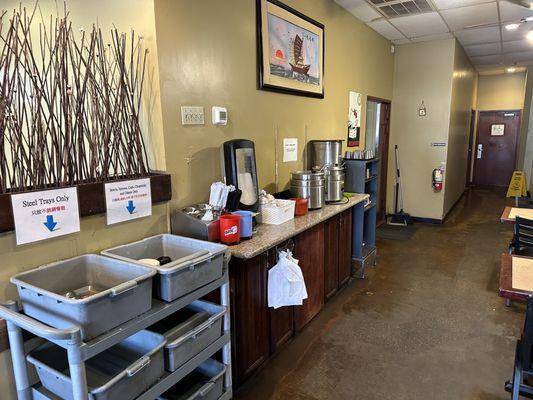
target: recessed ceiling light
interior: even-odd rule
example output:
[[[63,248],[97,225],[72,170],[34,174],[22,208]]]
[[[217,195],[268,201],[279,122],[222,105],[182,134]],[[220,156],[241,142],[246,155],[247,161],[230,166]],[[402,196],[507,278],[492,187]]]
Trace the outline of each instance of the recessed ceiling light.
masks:
[[[506,67],[506,72],[508,73],[512,73],[516,72],[516,67],[508,67],[507,69]]]
[[[517,23],[513,23],[511,24],[505,25],[505,29],[510,31],[518,29],[520,25]]]
[[[525,36],[529,41],[533,41],[533,29],[529,31]]]
[[[530,17],[526,17],[525,20],[526,22],[530,22],[533,21],[533,16],[528,16]]]

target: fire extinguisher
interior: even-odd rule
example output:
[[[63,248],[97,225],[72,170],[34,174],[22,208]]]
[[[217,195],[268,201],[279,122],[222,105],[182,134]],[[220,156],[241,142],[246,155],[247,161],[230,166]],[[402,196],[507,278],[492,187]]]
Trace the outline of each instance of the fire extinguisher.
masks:
[[[432,185],[434,192],[439,192],[442,190],[443,184],[443,171],[441,168],[437,168],[433,170],[432,175]]]

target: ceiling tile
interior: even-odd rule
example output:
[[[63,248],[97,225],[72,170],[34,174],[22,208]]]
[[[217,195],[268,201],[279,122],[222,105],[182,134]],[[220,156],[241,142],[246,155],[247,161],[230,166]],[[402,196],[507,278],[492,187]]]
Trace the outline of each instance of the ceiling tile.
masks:
[[[477,5],[446,10],[440,12],[452,30],[453,31],[489,24],[498,24],[498,12],[496,3],[486,3]]]
[[[500,45],[499,41],[494,43],[483,44],[466,46],[465,49],[466,52],[470,57],[481,56],[500,54]]]
[[[438,40],[450,39],[454,36],[450,33],[443,33],[441,34],[429,35],[425,36],[415,37],[410,40],[413,42],[420,42]]]
[[[517,21],[528,16],[533,16],[533,10],[520,6],[516,4],[513,4],[507,1],[499,1],[500,13],[502,22],[508,22]]]
[[[406,37],[417,37],[449,32],[447,27],[437,12],[433,12],[429,13],[426,13],[390,19],[390,22],[400,30]]]
[[[363,0],[336,0],[334,1],[353,15],[360,20],[364,22],[369,22],[376,19],[380,18],[381,14],[371,6]]]
[[[458,31],[454,33],[457,38],[461,43],[464,46],[475,44],[487,43],[500,42],[500,31],[499,27],[487,27],[485,28],[480,28],[470,29]]]
[[[503,59],[502,56],[498,55],[489,55],[491,56],[471,57],[471,59],[472,63],[477,66],[480,65],[498,65],[503,63]]]
[[[519,62],[533,62],[533,50],[529,51],[524,51],[505,54],[505,61],[510,64],[512,63]]]
[[[479,4],[490,2],[492,2],[495,0],[433,0],[433,2],[437,8],[438,9],[440,10],[453,8],[469,6]]]
[[[531,24],[521,24],[519,28],[515,30],[511,31],[509,31],[504,28],[502,30],[502,35],[503,41],[511,41],[522,40],[531,28]]]
[[[369,22],[368,25],[377,32],[386,38],[390,40],[399,39],[404,39],[405,37],[393,26],[386,20],[382,19],[377,21]]]
[[[503,42],[503,49],[504,53],[522,52],[533,51],[533,43],[528,40],[524,39],[524,40],[513,41],[509,42]]]

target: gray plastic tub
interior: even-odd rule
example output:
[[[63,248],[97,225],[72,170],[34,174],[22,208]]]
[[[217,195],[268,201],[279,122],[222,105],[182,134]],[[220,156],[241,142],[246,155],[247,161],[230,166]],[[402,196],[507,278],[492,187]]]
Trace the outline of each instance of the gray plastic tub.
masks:
[[[225,307],[201,300],[198,300],[147,329],[164,335],[166,340],[165,351],[165,366],[166,370],[173,372],[222,336],[222,318],[226,312]]]
[[[158,398],[158,400],[194,400],[198,399],[207,400],[217,400],[223,395],[223,378],[226,371],[226,366],[212,359],[208,359],[195,370]]]
[[[89,398],[93,400],[129,400],[134,399],[154,384],[164,373],[164,363],[163,348],[165,343],[164,336],[144,330],[133,335],[116,345],[85,362],[89,394]],[[73,399],[72,384],[69,374],[69,368],[66,350],[51,343],[47,343],[34,350],[27,356],[27,360],[35,366],[42,384],[49,391],[66,400]]]
[[[139,241],[105,250],[100,254],[139,265],[146,265],[138,260],[145,259],[156,259],[162,256],[167,256],[171,258],[171,262],[161,266],[154,267],[158,273],[155,279],[154,291],[157,298],[169,302],[185,295],[223,276],[223,258],[228,246],[170,234],[163,234],[144,239]]]
[[[144,266],[130,264],[98,255],[85,255],[46,265],[36,269],[18,274],[11,278],[11,282],[17,285],[25,314],[56,328],[69,328],[76,325],[81,328],[82,338],[86,341],[96,337],[149,310],[152,302],[152,278],[155,274],[154,270]]]

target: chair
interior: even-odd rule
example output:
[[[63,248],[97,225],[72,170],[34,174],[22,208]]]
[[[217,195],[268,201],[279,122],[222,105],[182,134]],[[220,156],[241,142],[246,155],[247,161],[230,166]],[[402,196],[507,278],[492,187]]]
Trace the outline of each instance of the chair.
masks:
[[[509,253],[512,254],[527,256],[533,256],[533,220],[528,219],[516,216],[515,220],[514,229],[514,236],[512,241],[509,247]]]
[[[520,396],[533,399],[533,386],[529,386],[529,380],[533,375],[533,365],[532,361],[533,349],[533,297],[529,297],[527,301],[526,317],[524,327],[521,337],[517,342],[514,365],[513,380],[505,382],[505,390],[512,394],[511,400],[519,400]]]

